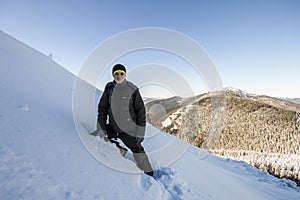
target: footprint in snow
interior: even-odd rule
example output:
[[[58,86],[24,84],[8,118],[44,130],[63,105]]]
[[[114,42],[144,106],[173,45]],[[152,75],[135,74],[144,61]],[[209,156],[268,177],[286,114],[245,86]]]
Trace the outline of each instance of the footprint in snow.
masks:
[[[183,181],[180,181],[176,172],[170,168],[167,168],[165,167],[155,171],[154,174],[153,178],[163,186],[169,193],[172,197],[172,199],[182,199],[181,196],[182,198],[184,188],[183,185],[185,183],[180,183]]]
[[[30,106],[26,104],[21,104],[20,106],[19,104],[19,109],[21,109],[21,110],[26,112],[30,111]]]

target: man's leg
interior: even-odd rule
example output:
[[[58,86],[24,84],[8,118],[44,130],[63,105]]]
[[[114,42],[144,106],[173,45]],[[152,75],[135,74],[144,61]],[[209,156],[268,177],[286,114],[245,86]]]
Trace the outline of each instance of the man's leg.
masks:
[[[108,123],[106,127],[107,129],[108,138],[110,142],[115,144],[119,149],[120,150],[120,154],[124,157],[126,154],[128,150],[125,147],[121,146],[119,142],[113,139],[114,137],[115,139],[117,135]]]
[[[142,170],[147,174],[152,176],[153,174],[153,170],[150,163],[148,158],[146,154],[142,145],[135,142],[135,137],[129,135],[125,133],[123,133],[118,136],[122,141],[133,153],[133,155],[138,167]]]

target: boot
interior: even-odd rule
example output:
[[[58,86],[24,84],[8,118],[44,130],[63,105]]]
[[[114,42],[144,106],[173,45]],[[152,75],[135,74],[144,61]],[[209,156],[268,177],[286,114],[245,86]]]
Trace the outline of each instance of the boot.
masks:
[[[143,172],[149,176],[153,177],[154,173],[155,172],[152,171],[148,172]]]

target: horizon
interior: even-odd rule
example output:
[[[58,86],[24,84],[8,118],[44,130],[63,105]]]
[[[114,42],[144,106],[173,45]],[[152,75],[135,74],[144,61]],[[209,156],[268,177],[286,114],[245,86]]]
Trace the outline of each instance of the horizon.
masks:
[[[275,97],[294,98],[300,98],[300,85],[298,76],[300,67],[300,37],[299,14],[300,2],[295,0],[279,1],[223,1],[214,0],[209,2],[203,1],[175,2],[163,1],[141,1],[79,2],[74,3],[57,1],[49,2],[41,2],[32,0],[27,2],[11,1],[0,1],[0,29],[6,33],[46,55],[52,55],[52,59],[72,73],[78,75],[86,58],[105,40],[126,31],[138,28],[151,27],[165,28],[179,32],[189,37],[200,45],[215,65],[223,84],[235,87],[250,93]],[[199,94],[210,91],[204,78],[196,74],[195,70],[181,57],[172,55],[168,52],[144,50],[122,55],[114,62],[124,62],[130,71],[149,63],[156,63],[164,65],[181,76],[187,83],[191,89],[193,94]],[[153,88],[150,95],[159,96],[165,96],[162,87],[159,95]],[[108,72],[103,82],[113,79]],[[105,84],[101,82],[96,87],[102,90]],[[175,92],[165,87],[171,94]]]

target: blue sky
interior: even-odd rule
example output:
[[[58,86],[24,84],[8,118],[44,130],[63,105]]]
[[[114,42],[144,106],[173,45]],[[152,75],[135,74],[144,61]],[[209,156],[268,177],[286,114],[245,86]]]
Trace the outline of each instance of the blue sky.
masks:
[[[233,86],[252,93],[284,97],[300,97],[300,81],[299,77],[300,65],[300,2],[296,0],[247,0],[215,0],[159,1],[155,0],[111,1],[61,1],[55,0],[51,1],[37,0],[18,1],[14,0],[0,0],[0,29],[22,41],[45,54],[53,53],[53,59],[73,73],[77,74],[83,61],[95,47],[109,37],[118,33],[135,28],[150,27],[158,27],[171,29],[182,33],[194,39],[204,48],[215,64],[224,85]],[[203,91],[203,80],[196,80],[186,72],[185,77],[195,89],[196,93]],[[183,66],[176,66],[178,70],[186,71]],[[158,60],[152,60],[157,63],[165,54],[161,54]],[[147,62],[151,62],[151,56],[147,56]],[[141,59],[141,55],[137,54],[136,59]],[[129,56],[134,60],[134,56]],[[170,56],[165,56],[166,60]]]

